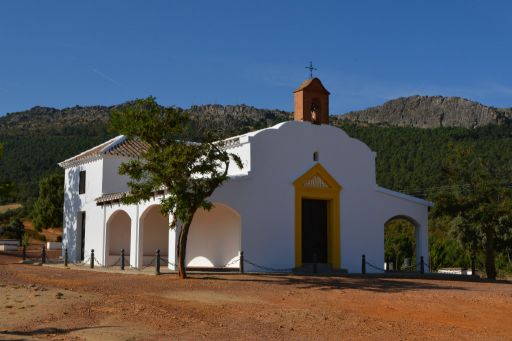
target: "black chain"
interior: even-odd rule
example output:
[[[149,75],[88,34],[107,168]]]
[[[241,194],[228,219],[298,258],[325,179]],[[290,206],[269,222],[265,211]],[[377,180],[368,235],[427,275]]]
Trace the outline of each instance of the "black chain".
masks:
[[[381,268],[370,263],[371,262],[366,261],[366,265],[367,265],[372,268],[376,270],[385,272],[386,270],[383,268]]]
[[[83,266],[88,266],[88,264],[90,260],[90,255],[89,257],[81,261],[75,262],[69,262],[68,260],[68,264],[70,264],[79,267],[77,266],[85,267]]]
[[[246,258],[244,258],[244,262],[255,267],[265,271],[272,272],[290,272],[294,269],[292,268],[284,268],[280,269],[263,266],[257,264],[251,261]]]
[[[130,269],[136,270],[140,272],[141,271],[142,271],[147,268],[152,266],[156,260],[156,256],[149,262],[150,263],[144,266],[143,264],[142,268],[132,267],[130,265]]]
[[[94,263],[99,266],[101,267],[105,267],[102,263],[101,264],[95,256],[94,257]]]
[[[240,261],[240,257],[238,257],[229,262],[224,265],[224,267],[228,267],[228,266],[236,263]]]
[[[173,267],[176,267],[177,265],[177,264],[170,262],[169,261],[169,260],[163,257],[160,257],[160,258],[162,262],[167,264]]]

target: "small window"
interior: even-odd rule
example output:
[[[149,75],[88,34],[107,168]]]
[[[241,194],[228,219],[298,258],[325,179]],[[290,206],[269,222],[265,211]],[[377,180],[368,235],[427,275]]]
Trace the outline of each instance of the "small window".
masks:
[[[315,162],[319,161],[319,154],[318,152],[314,152],[313,155],[313,159]]]
[[[79,176],[79,194],[83,194],[85,193],[86,177],[86,172],[84,171],[80,171]]]

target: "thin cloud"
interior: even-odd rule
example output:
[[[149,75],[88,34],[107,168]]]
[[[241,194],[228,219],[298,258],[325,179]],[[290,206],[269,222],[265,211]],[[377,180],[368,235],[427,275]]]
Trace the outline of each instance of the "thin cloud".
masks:
[[[121,87],[121,84],[108,75],[102,72],[95,68],[93,68],[92,71],[99,76],[104,79],[120,87]]]

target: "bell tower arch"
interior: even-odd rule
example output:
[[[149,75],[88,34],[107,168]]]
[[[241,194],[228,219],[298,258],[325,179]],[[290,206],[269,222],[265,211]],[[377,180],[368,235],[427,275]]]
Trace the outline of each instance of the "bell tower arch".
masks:
[[[330,93],[327,91],[319,79],[315,77],[304,81],[294,92],[294,120],[299,121],[307,121],[316,124],[329,124],[329,97]]]

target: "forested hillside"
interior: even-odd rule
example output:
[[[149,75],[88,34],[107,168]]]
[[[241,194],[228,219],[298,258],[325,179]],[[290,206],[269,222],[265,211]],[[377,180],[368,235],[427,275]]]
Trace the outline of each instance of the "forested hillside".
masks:
[[[496,164],[507,165],[512,162],[512,127],[508,122],[504,122],[471,129],[458,127],[423,129],[411,127],[398,127],[355,123],[338,117],[332,119],[334,125],[339,126],[352,136],[366,142],[377,154],[377,180],[379,185],[422,197],[429,198],[429,191],[445,184],[446,179],[440,170],[449,150],[449,143],[474,143],[485,157]],[[107,129],[110,112],[118,106],[106,107],[99,106],[77,107],[60,110],[50,108],[36,107],[24,112],[10,114],[0,118],[0,142],[5,145],[5,151],[0,163],[0,180],[11,180],[17,183],[19,189],[17,199],[23,201],[32,201],[37,194],[37,184],[40,177],[49,172],[60,171],[56,163],[104,141],[114,134]],[[198,138],[205,130],[214,131],[222,138],[270,126],[292,118],[291,114],[283,111],[259,109],[243,105],[231,106],[205,105],[194,106],[187,110],[193,119],[194,125],[190,133],[191,138]]]
[[[374,125],[333,116],[330,123],[346,131],[350,136],[362,140],[377,153],[377,183],[381,186],[431,200],[447,189],[448,179],[443,170],[447,158],[452,152],[451,145],[473,145],[480,156],[486,159],[502,186],[510,186],[512,182],[512,125],[506,120],[475,128],[449,127],[436,128],[398,127],[387,124]],[[0,160],[0,180],[12,180],[19,186],[14,197],[5,201],[21,201],[29,211],[37,195],[39,178],[49,173],[63,171],[57,166],[58,162],[77,154],[110,138],[115,133],[108,131],[108,122],[111,111],[118,107],[71,107],[63,110],[37,107],[25,112],[11,114],[0,118],[0,141],[5,147],[3,156]],[[205,131],[215,132],[218,137],[227,137],[270,126],[292,118],[290,113],[277,110],[265,110],[243,105],[232,106],[207,105],[188,108],[193,123],[189,133],[190,139],[199,139]],[[430,223],[431,251],[432,261],[436,266],[447,265],[468,265],[469,260],[467,251],[461,247],[449,231],[449,223],[441,219],[432,219]],[[401,259],[414,251],[413,230],[400,223],[390,230],[391,237],[387,237],[386,242],[396,240],[401,246]],[[502,269],[511,268],[510,252],[501,254],[499,259]],[[386,255],[389,249],[386,243]]]
[[[99,106],[83,107],[77,106],[60,110],[52,108],[35,107],[27,111],[9,114],[0,118],[0,141],[5,147],[4,155],[0,160],[0,180],[12,180],[18,185],[17,198],[9,198],[3,201],[17,200],[29,205],[33,202],[37,194],[39,177],[51,172],[60,171],[57,163],[65,159],[103,142],[115,134],[108,131],[108,122],[111,112],[122,106],[130,105],[129,101],[118,106]],[[213,131],[220,137],[226,137],[266,127],[292,118],[290,113],[278,110],[259,109],[244,105],[229,106],[213,105],[202,106],[194,106],[186,110],[191,116],[193,123],[189,135],[191,139],[198,139],[206,131]]]
[[[350,136],[363,140],[373,150],[377,153],[377,181],[379,185],[424,198],[431,198],[433,194],[447,184],[447,179],[442,170],[445,161],[450,151],[450,145],[457,144],[469,144],[474,145],[479,154],[497,169],[511,169],[512,163],[512,125],[490,125],[474,129],[458,128],[441,128],[427,129],[404,127],[382,127],[370,125],[362,126],[351,124],[339,124]],[[505,172],[501,175],[504,183],[510,183],[511,172]]]

